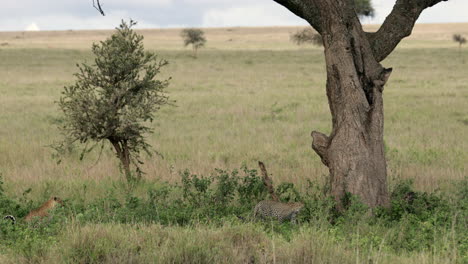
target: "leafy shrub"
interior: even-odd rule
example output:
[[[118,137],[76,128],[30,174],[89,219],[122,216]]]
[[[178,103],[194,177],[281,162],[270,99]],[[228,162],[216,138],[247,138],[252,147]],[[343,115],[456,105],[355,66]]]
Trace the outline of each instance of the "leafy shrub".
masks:
[[[239,170],[232,171],[217,169],[213,174],[208,176],[192,174],[188,169],[180,173],[181,180],[180,184],[173,185],[165,183],[150,186],[146,188],[146,195],[137,195],[131,190],[125,190],[121,187],[114,185],[108,188],[104,196],[86,204],[80,199],[76,199],[67,203],[68,210],[75,215],[77,220],[84,223],[89,222],[98,223],[105,222],[132,223],[139,222],[184,225],[196,223],[222,223],[225,219],[238,215],[250,215],[253,207],[258,201],[266,199],[267,193],[262,181],[256,170],[250,170],[244,166]],[[137,184],[135,188],[149,185],[142,182]]]
[[[304,204],[304,207],[301,212],[298,216],[299,222],[309,222],[316,223],[320,222],[322,224],[329,225],[333,217],[335,203],[333,199],[326,194],[326,189],[315,182],[308,180],[308,185],[306,189],[306,193],[302,195],[302,200]]]
[[[244,175],[240,180],[238,187],[238,195],[239,203],[244,206],[252,207],[255,203],[262,200],[266,196],[268,192],[266,189],[260,176],[258,174],[256,169],[249,170],[245,165],[240,169],[243,171]]]
[[[455,209],[446,198],[436,193],[430,193],[420,192],[413,190],[411,179],[397,184],[391,194],[391,200],[389,208],[380,208],[376,213],[376,221],[381,220],[383,225],[393,228],[395,231],[389,234],[388,243],[394,250],[398,251],[402,250],[409,251],[430,249],[434,244],[436,239],[437,233],[446,233],[451,227],[456,228],[452,224],[452,220]]]
[[[277,188],[276,192],[281,198],[283,202],[293,202],[301,200],[301,196],[299,192],[295,187],[293,183],[289,183],[285,182],[284,183],[280,183]]]
[[[190,229],[194,226],[223,226],[228,222],[236,226],[245,224],[237,220],[237,216],[243,216],[247,219],[251,219],[252,209],[258,201],[268,199],[268,193],[257,171],[244,166],[237,170],[216,170],[209,176],[194,174],[187,170],[180,173],[181,179],[179,184],[141,182],[129,189],[126,184],[110,184],[100,198],[88,201],[76,198],[67,200],[66,207],[56,211],[51,219],[43,223],[37,221],[37,229],[19,221],[16,226],[4,220],[0,224],[0,241],[6,241],[0,245],[0,249],[8,248],[32,262],[38,261],[47,254],[47,249],[57,241],[57,237],[69,221],[79,225],[110,223],[134,224],[139,223],[183,226]],[[443,252],[451,252],[462,259],[467,255],[467,204],[468,184],[466,180],[456,186],[457,192],[450,196],[439,193],[427,193],[415,191],[410,180],[398,183],[391,193],[391,202],[389,208],[380,208],[372,212],[358,200],[358,196],[346,195],[346,210],[338,214],[334,209],[334,200],[326,195],[326,188],[315,182],[309,181],[307,186],[300,191],[293,183],[277,183],[276,191],[282,201],[287,202],[301,201],[305,205],[298,217],[299,226],[289,223],[255,221],[251,224],[262,230],[269,236],[278,235],[287,241],[293,241],[304,226],[324,233],[330,241],[346,244],[364,251],[377,247],[399,253],[404,252],[419,252],[437,249]],[[74,251],[68,256],[75,260],[100,261],[108,261],[117,252],[105,252],[104,240],[92,246],[80,245],[81,251]],[[0,184],[0,202],[11,209],[18,213],[27,212],[30,206],[20,206],[12,199],[6,197]],[[84,185],[78,196],[86,196],[89,188]],[[129,243],[126,247],[131,253],[136,249]]]
[[[13,249],[16,254],[20,255],[29,262],[40,262],[39,259],[45,256],[48,249],[50,247],[57,242],[57,236],[60,232],[66,220],[66,218],[63,210],[58,209],[54,212],[53,216],[43,221],[37,221],[29,223],[25,223],[18,221],[14,226],[10,222],[2,221],[0,224],[0,239],[2,243],[0,251],[2,247],[7,247]]]
[[[391,194],[391,203],[389,208],[380,210],[377,214],[389,221],[399,221],[406,215],[412,215],[421,221],[426,221],[430,220],[437,223],[448,223],[450,220],[450,213],[451,208],[449,206],[448,201],[441,196],[435,193],[427,193],[414,191],[412,187],[412,180],[399,182]]]
[[[12,215],[17,219],[24,217],[34,206],[34,202],[27,197],[30,192],[31,192],[31,188],[26,189],[18,200],[18,201],[7,196],[4,191],[3,184],[4,184],[3,179],[0,172],[0,220],[9,224],[11,224],[11,220],[4,220],[4,216],[8,215]]]
[[[183,195],[184,199],[189,202],[196,206],[200,206],[208,203],[211,195],[209,188],[213,180],[213,179],[202,176],[199,176],[195,174],[190,174],[189,170],[185,170],[182,174],[181,172]]]
[[[221,204],[227,204],[231,202],[235,198],[236,192],[235,192],[238,186],[238,171],[234,170],[231,174],[227,171],[219,169],[215,169],[218,174],[216,177],[217,182],[216,186],[216,190],[214,196],[215,201]]]

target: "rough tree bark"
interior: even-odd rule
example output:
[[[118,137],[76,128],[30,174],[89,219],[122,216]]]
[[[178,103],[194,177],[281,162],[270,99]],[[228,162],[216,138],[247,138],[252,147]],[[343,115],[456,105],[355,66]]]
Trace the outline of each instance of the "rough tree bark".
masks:
[[[379,62],[386,58],[404,37],[409,36],[420,13],[426,8],[445,0],[397,0],[391,13],[376,33],[365,33],[355,12],[353,0],[274,0],[308,22],[322,37],[324,43],[327,78],[326,90],[332,118],[332,133],[328,136],[320,132],[312,131],[312,147],[330,171],[331,194],[335,197],[338,209],[342,209],[342,198],[348,193],[360,196],[361,201],[371,207],[386,206],[388,201],[386,161],[384,153],[383,130],[384,126],[383,105],[383,88],[391,73],[391,69],[385,69]]]
[[[130,166],[131,162],[130,158],[130,154],[127,143],[125,140],[118,140],[111,138],[113,139],[109,139],[109,140],[113,146],[120,161],[126,177],[127,181],[127,182],[131,182],[132,179],[134,179],[131,172]]]

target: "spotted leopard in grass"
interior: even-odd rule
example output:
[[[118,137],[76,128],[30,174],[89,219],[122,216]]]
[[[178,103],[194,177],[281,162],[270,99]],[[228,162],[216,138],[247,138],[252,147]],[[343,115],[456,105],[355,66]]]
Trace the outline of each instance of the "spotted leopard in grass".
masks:
[[[289,220],[293,223],[297,222],[296,221],[296,216],[304,206],[304,204],[299,202],[291,203],[283,203],[281,202],[264,200],[260,202],[255,206],[254,211],[254,218],[258,218],[267,219],[272,218],[282,222]]]

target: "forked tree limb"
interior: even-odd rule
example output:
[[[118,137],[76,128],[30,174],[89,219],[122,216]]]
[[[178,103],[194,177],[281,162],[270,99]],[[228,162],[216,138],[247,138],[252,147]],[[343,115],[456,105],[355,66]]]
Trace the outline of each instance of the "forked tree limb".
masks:
[[[273,0],[283,6],[299,17],[305,19],[317,32],[321,33],[321,19],[320,15],[319,10],[316,5],[314,0]]]
[[[382,25],[376,33],[367,33],[366,35],[372,48],[375,59],[379,62],[383,60],[392,52],[402,39],[410,35],[416,21],[423,10],[433,6],[440,2],[449,0],[397,0],[391,12],[387,17]],[[321,7],[330,4],[339,6],[345,4],[337,0],[273,0],[277,3],[285,7],[293,13],[307,21],[319,34],[323,34],[322,25],[332,14],[325,12]]]
[[[373,51],[375,59],[379,62],[383,60],[392,52],[402,39],[410,35],[417,19],[424,9],[431,7],[440,2],[446,1],[448,0],[397,0],[391,12],[387,17],[382,25],[376,33],[368,33],[367,36]]]
[[[273,185],[272,180],[268,175],[267,171],[263,162],[259,161],[258,163],[262,173],[263,178],[263,182],[271,196],[272,200],[276,201],[280,201],[278,196],[276,194]]]

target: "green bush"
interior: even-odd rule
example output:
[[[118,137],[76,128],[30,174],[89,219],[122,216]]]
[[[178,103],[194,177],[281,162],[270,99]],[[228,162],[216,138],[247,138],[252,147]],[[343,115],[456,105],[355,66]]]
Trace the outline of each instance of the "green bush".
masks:
[[[0,226],[1,251],[7,249],[33,262],[46,255],[49,247],[57,242],[57,238],[69,223],[83,225],[108,223],[113,224],[159,224],[163,226],[178,226],[189,229],[202,226],[222,227],[227,223],[234,225],[245,225],[245,221],[239,221],[236,216],[241,216],[250,223],[253,208],[259,200],[269,199],[268,194],[257,171],[244,166],[239,170],[232,171],[217,169],[209,176],[194,174],[187,170],[180,173],[180,184],[140,182],[130,188],[125,184],[108,184],[101,196],[90,199],[83,199],[89,191],[88,185],[84,185],[78,192],[77,197],[66,199],[66,206],[55,211],[49,220],[28,224],[19,220],[16,226],[7,221],[1,221]],[[398,254],[405,252],[423,252],[437,250],[441,252],[451,252],[462,259],[467,259],[467,203],[468,185],[466,180],[456,186],[457,191],[452,195],[435,192],[429,193],[414,191],[411,181],[402,181],[392,190],[390,206],[371,211],[355,196],[349,195],[345,196],[346,211],[338,213],[334,208],[334,200],[326,195],[326,189],[317,183],[309,181],[307,186],[300,191],[296,186],[290,183],[277,183],[276,191],[282,201],[287,202],[299,201],[304,203],[304,208],[298,216],[299,225],[288,223],[254,221],[250,224],[257,226],[269,236],[278,236],[287,241],[293,241],[304,226],[318,230],[327,234],[327,238],[336,243],[342,243],[365,252],[377,247]],[[28,201],[25,206],[6,196],[0,180],[0,200],[2,213],[11,212],[21,216],[38,203],[27,199],[28,191],[20,200]],[[91,249],[80,245],[81,251],[74,251],[69,257],[78,261],[98,262],[113,256],[113,252],[103,252],[100,243],[96,242]],[[132,252],[134,248],[129,244],[124,247]]]
[[[440,225],[450,223],[451,219],[450,212],[453,208],[450,208],[449,201],[441,195],[436,193],[427,193],[414,191],[412,187],[412,181],[403,181],[398,183],[391,194],[391,200],[389,208],[381,209],[377,212],[377,216],[385,219],[390,222],[397,222],[409,214],[420,221],[430,221]]]

